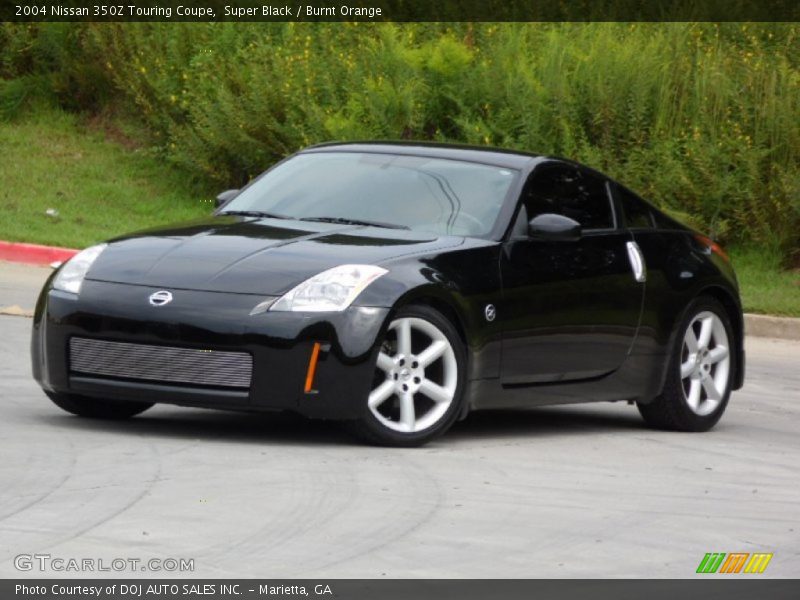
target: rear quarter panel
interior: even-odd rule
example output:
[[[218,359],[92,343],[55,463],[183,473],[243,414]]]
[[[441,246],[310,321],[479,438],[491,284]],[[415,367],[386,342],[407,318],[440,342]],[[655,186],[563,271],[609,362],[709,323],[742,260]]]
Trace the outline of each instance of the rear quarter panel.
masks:
[[[720,300],[725,307],[734,330],[737,371],[734,381],[734,389],[740,388],[743,375],[743,321],[737,281],[732,267],[726,260],[711,252],[690,231],[633,230],[633,234],[645,257],[647,269],[647,281],[640,326],[632,354],[642,357],[661,357],[652,363],[656,366],[655,388],[659,393],[665,378],[671,350],[679,333],[678,328],[686,313],[689,303],[700,294],[708,294]]]

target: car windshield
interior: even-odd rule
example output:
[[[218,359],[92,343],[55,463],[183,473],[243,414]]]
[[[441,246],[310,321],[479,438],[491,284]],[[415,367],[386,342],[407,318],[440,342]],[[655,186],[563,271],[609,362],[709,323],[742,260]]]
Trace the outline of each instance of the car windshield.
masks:
[[[298,155],[278,165],[248,187],[225,207],[222,213],[261,214],[268,216],[403,228],[445,235],[485,236],[492,230],[509,189],[518,174],[517,170],[456,160],[376,153],[336,152],[312,152]]]

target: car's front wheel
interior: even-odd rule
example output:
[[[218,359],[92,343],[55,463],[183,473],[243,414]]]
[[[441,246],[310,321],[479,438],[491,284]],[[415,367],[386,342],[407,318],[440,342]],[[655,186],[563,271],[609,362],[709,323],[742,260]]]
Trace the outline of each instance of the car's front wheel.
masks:
[[[684,431],[706,431],[715,425],[721,417],[727,405],[731,391],[731,384],[735,366],[734,338],[730,321],[725,310],[719,302],[709,297],[700,297],[692,303],[683,322],[672,354],[666,381],[662,394],[650,403],[639,404],[638,408],[647,423],[656,428]]]
[[[372,443],[397,446],[418,446],[445,432],[458,417],[463,395],[466,363],[464,345],[452,323],[436,310],[424,305],[411,305],[400,309],[390,323],[378,353],[371,392],[365,400],[364,415],[350,427],[358,436]]]
[[[51,401],[60,408],[70,413],[84,417],[103,419],[122,419],[134,416],[152,407],[152,403],[126,401],[110,401],[70,394],[51,392],[46,392]]]

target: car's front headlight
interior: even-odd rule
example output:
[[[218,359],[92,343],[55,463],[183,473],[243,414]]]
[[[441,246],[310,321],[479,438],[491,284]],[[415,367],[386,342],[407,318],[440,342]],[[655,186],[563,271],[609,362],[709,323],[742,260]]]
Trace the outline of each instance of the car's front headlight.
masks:
[[[99,244],[85,249],[80,252],[70,259],[61,269],[53,282],[53,288],[59,290],[75,294],[79,293],[84,279],[87,273],[94,262],[106,247],[108,244]]]
[[[322,312],[331,311],[344,311],[367,286],[389,271],[378,266],[370,265],[349,264],[335,267],[320,273],[308,279],[288,292],[276,301],[268,310],[273,311]]]

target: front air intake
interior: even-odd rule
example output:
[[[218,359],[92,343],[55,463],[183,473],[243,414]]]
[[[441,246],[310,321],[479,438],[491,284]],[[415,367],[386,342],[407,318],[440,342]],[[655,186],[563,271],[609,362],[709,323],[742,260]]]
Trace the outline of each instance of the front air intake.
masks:
[[[252,374],[252,357],[249,353],[140,344],[72,337],[69,344],[70,369],[71,373],[127,380],[137,380],[207,387],[234,388],[250,388]]]

